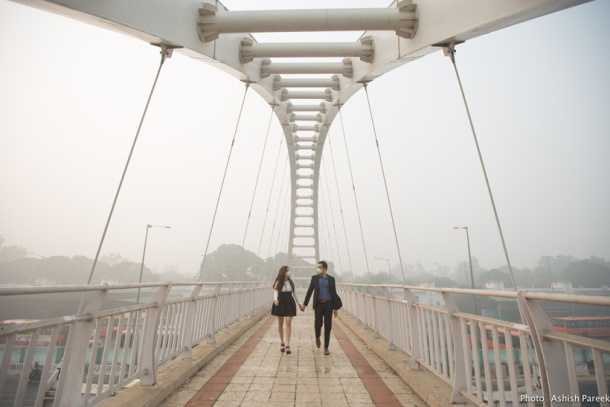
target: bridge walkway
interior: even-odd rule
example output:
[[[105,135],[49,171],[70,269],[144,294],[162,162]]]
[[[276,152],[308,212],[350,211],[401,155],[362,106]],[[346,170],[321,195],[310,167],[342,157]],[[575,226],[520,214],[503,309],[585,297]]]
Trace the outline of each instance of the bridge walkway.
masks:
[[[138,385],[103,404],[107,406],[117,405],[174,407],[179,406],[197,407],[212,406],[359,406],[450,406],[450,387],[429,372],[406,370],[408,356],[400,351],[387,351],[387,341],[374,338],[372,330],[366,329],[344,314],[334,319],[329,356],[315,346],[313,314],[309,308],[305,313],[299,313],[292,323],[291,355],[281,353],[276,318],[267,314],[259,317],[240,333],[236,333],[232,341],[181,384],[166,386],[166,390],[145,389]],[[164,387],[165,378],[161,368],[159,375],[160,386]],[[156,392],[156,401],[146,396]],[[182,360],[173,362],[179,365],[190,362]]]

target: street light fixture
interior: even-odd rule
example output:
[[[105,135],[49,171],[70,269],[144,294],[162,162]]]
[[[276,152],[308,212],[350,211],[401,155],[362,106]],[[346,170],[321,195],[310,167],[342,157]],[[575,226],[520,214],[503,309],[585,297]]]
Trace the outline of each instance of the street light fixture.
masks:
[[[471,281],[471,285],[472,289],[476,289],[475,288],[472,265],[471,251],[470,247],[469,236],[468,228],[469,227],[466,226],[462,227],[455,227],[452,229],[463,229],[466,231],[467,241],[468,251],[469,261],[470,271]],[[476,295],[473,295],[473,300],[475,309],[475,313],[478,315],[479,314],[477,300]]]
[[[154,227],[170,229],[172,227],[170,226],[163,226],[147,224],[143,252],[141,267],[138,283],[141,283],[142,281],[144,265],[145,256],[147,244],[148,233],[149,229]],[[138,288],[137,297],[136,303],[139,304],[140,294],[140,288]]]
[[[390,267],[390,263],[388,258],[375,257],[375,259],[380,260],[386,260],[388,265],[388,274],[391,275]]]
[[[551,291],[554,291],[553,284],[553,280],[551,270],[549,263],[549,260],[550,256],[544,256],[546,260],[548,270],[549,274],[550,284]]]

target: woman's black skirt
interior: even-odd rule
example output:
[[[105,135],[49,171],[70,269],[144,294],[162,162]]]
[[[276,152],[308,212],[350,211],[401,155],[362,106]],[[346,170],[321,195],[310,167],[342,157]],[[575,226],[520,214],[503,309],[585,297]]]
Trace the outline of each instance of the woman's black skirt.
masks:
[[[292,292],[280,292],[278,298],[279,302],[279,306],[272,305],[271,314],[275,316],[286,317],[292,317],[296,316],[297,310],[296,303],[293,297]]]

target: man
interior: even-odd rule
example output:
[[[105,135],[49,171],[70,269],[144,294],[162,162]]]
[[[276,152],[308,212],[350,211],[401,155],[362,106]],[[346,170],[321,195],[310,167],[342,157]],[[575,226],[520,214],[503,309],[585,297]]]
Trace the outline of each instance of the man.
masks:
[[[303,304],[301,308],[302,312],[308,304],[313,292],[313,307],[315,314],[315,321],[314,325],[316,340],[316,345],[319,349],[321,345],[320,337],[322,325],[324,325],[324,355],[330,355],[328,348],[330,340],[330,334],[332,326],[332,321],[333,313],[336,318],[341,301],[336,291],[335,278],[327,274],[327,264],[324,260],[317,263],[316,275],[312,276],[310,284]]]

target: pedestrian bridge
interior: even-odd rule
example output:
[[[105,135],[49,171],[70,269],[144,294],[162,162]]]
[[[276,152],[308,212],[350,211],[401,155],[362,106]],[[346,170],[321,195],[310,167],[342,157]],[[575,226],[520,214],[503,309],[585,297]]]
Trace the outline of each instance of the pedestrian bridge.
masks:
[[[610,306],[610,297],[537,292],[452,289],[403,286],[338,284],[338,292],[345,304],[334,326],[330,358],[314,347],[312,309],[295,317],[291,355],[280,354],[275,319],[268,314],[272,299],[269,282],[230,283],[195,283],[24,287],[0,288],[0,300],[13,299],[26,295],[30,302],[41,296],[63,298],[76,293],[83,312],[37,321],[25,321],[2,327],[0,333],[2,356],[0,379],[1,405],[138,405],[134,400],[145,405],[180,405],[240,405],[261,404],[294,405],[370,405],[428,404],[473,403],[477,405],[510,405],[516,399],[524,405],[590,405],[585,401],[608,394],[607,370],[610,359],[610,343],[554,330],[548,312],[558,306],[574,307],[591,306],[601,309]],[[475,296],[483,311],[492,309],[483,300],[501,300],[504,310],[517,312],[523,319],[517,323],[467,312]],[[35,362],[43,366],[39,380],[27,380]],[[141,304],[123,300],[141,289]],[[328,396],[326,382],[334,388]],[[25,367],[15,372],[16,363]],[[602,407],[610,404],[601,399]]]
[[[608,389],[606,367],[610,362],[610,345],[605,340],[554,330],[551,319],[557,309],[574,316],[574,309],[586,305],[605,315],[610,297],[518,291],[467,102],[465,106],[514,291],[435,288],[406,285],[396,227],[370,102],[368,106],[404,285],[338,284],[344,306],[334,329],[330,356],[324,356],[313,344],[311,310],[296,317],[291,355],[281,354],[269,312],[272,295],[269,281],[204,283],[204,267],[216,216],[212,219],[197,282],[142,284],[148,229],[156,225],[147,224],[139,284],[105,285],[91,284],[120,193],[161,69],[175,51],[214,65],[247,84],[216,203],[218,209],[247,91],[252,88],[268,105],[280,124],[288,156],[290,187],[286,207],[286,264],[303,272],[324,256],[323,240],[336,222],[320,222],[320,193],[323,152],[330,149],[329,129],[341,115],[341,107],[362,89],[367,94],[367,84],[395,68],[442,49],[452,63],[464,102],[465,98],[455,61],[455,45],[485,34],[579,4],[587,0],[475,0],[466,4],[449,0],[392,2],[389,7],[364,9],[231,11],[218,1],[168,0],[147,1],[15,0],[132,36],[162,49],[159,66],[110,210],[86,285],[0,287],[1,306],[14,308],[19,301],[34,302],[55,314],[40,320],[17,320],[0,328],[0,404],[17,406],[170,405],[390,405],[472,403],[478,405],[590,405],[589,400],[608,407]],[[283,33],[358,31],[357,42],[286,42]],[[346,153],[358,221],[363,255],[370,275],[349,157]],[[280,42],[259,42],[252,33],[278,32]]]

